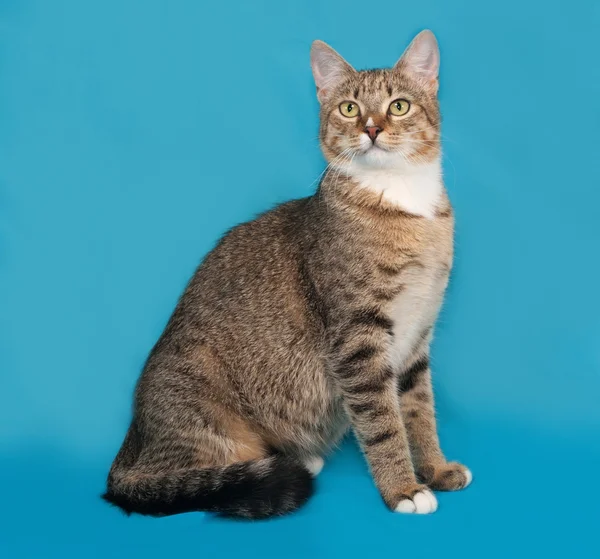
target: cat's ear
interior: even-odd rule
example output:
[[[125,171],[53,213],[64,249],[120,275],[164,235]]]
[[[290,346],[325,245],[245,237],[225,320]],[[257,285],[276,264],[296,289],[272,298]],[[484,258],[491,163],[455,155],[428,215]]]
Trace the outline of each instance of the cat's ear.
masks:
[[[432,89],[433,93],[437,92],[440,57],[437,40],[432,32],[428,30],[424,30],[415,37],[396,64],[394,68],[411,74],[420,80],[427,87]]]
[[[317,97],[321,103],[336,85],[356,71],[331,47],[322,41],[317,40],[313,42],[311,49],[311,62],[312,70],[317,90]]]

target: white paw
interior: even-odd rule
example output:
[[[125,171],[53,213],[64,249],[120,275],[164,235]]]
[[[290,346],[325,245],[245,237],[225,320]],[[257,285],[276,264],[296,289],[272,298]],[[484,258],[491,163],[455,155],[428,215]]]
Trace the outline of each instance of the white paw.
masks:
[[[436,511],[438,506],[437,499],[431,491],[423,490],[415,494],[412,499],[405,499],[399,502],[399,503],[395,509],[396,512],[403,513],[426,514],[432,513]]]
[[[471,483],[473,478],[472,472],[467,468],[466,467],[464,473],[466,477],[466,482],[464,487],[468,487]]]
[[[324,462],[323,458],[317,456],[309,458],[304,462],[305,466],[309,471],[315,478],[321,471],[324,466]]]

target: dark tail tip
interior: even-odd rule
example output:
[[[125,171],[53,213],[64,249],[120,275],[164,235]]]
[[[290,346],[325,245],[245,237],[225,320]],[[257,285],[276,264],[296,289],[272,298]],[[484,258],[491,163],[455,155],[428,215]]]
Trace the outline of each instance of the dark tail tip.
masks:
[[[225,505],[218,512],[220,516],[241,519],[263,519],[288,514],[297,510],[307,502],[314,492],[314,478],[310,473],[301,463],[281,455],[276,455],[249,467],[251,469],[242,481],[223,486],[227,495],[215,495]],[[261,473],[261,462],[268,464]]]
[[[100,496],[105,502],[120,509],[125,515],[129,516],[135,511],[131,508],[129,499],[109,489],[109,490],[104,493]]]

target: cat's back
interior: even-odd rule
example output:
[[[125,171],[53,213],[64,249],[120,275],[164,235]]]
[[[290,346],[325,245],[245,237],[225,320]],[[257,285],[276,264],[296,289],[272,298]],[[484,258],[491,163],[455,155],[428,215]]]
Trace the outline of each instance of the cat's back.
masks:
[[[221,300],[233,297],[251,298],[248,289],[252,286],[266,292],[279,285],[280,280],[289,279],[293,272],[300,264],[303,244],[311,229],[306,227],[311,212],[311,198],[303,198],[284,203],[250,221],[237,225],[227,232],[199,266],[188,288],[192,294],[206,300]],[[210,297],[208,291],[217,290]]]
[[[304,250],[314,230],[313,199],[309,197],[286,202],[250,221],[240,224],[226,233],[198,268],[178,304],[165,333],[172,337],[191,336],[223,345],[223,350],[233,347],[242,352],[252,340],[260,339],[265,348],[275,336],[280,340],[275,345],[280,345],[281,337],[296,338],[299,333],[311,330],[312,320],[307,306],[304,281]]]
[[[241,223],[228,231],[206,257],[196,273],[195,279],[201,281],[223,270],[234,270],[245,275],[262,275],[270,265],[276,268],[285,263],[285,255],[291,256],[290,249],[295,253],[305,233],[305,223],[310,217],[312,196],[285,202],[249,221]]]

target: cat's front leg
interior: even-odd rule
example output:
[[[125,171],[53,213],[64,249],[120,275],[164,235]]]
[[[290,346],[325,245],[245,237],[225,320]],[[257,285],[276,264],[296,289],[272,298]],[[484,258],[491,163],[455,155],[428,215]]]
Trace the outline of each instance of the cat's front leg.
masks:
[[[418,483],[413,468],[407,435],[398,404],[397,387],[395,375],[384,361],[385,353],[384,348],[376,345],[358,345],[351,343],[346,347],[342,348],[335,373],[336,378],[341,388],[345,405],[353,428],[369,464],[372,475],[385,503],[391,510],[407,513],[431,513],[437,509],[437,500],[427,486]]]
[[[414,465],[418,478],[432,489],[446,491],[460,490],[469,485],[472,480],[472,474],[468,468],[456,462],[448,462],[441,451],[437,432],[428,351],[414,359],[401,373],[398,379],[398,391],[400,402],[400,407],[407,433]]]

